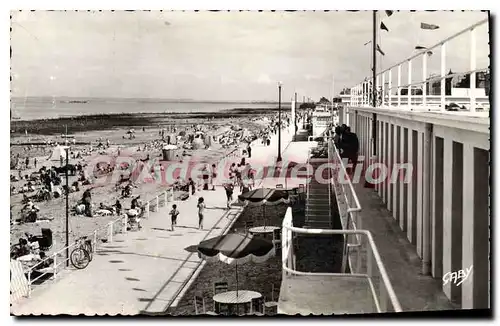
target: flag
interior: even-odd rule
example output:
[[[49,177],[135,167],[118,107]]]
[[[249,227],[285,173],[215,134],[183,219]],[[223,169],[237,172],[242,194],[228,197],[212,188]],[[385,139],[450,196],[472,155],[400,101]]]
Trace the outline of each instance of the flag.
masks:
[[[423,23],[421,23],[421,29],[430,30],[434,30],[439,28],[439,26],[438,25]]]
[[[422,46],[416,46],[415,49],[418,50],[423,50],[427,49],[426,47]],[[427,54],[430,56],[434,55],[433,54],[433,52],[429,50],[428,52],[427,50]]]
[[[381,22],[380,26],[381,27],[379,28],[384,30],[389,31],[385,24],[382,22]]]
[[[385,54],[381,49],[379,45],[377,43],[377,51],[384,56],[385,56]]]
[[[393,11],[391,10],[385,10],[386,13],[389,18],[393,13]]]

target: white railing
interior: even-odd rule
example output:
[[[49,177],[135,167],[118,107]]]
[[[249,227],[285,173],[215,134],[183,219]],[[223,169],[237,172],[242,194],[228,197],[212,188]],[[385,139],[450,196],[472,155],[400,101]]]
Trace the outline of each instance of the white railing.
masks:
[[[345,167],[345,163],[340,156],[339,151],[331,139],[328,144],[329,158],[331,158],[334,173],[333,174],[332,183],[336,197],[341,222],[343,230],[356,230],[361,229],[361,219],[359,214],[362,209],[360,202],[350,178]],[[351,253],[355,253],[357,270],[361,264],[361,252],[362,236],[359,234],[352,234],[354,235],[344,234],[344,245],[342,271],[345,272],[347,263],[352,271]]]
[[[289,275],[308,276],[324,276],[344,278],[366,278],[370,288],[373,302],[376,312],[386,312],[390,311],[397,312],[402,312],[401,306],[390,281],[373,238],[370,232],[365,230],[339,230],[307,229],[294,227],[293,222],[292,209],[288,208],[283,222],[282,235],[282,269],[283,275],[282,279],[285,280]],[[367,239],[362,243],[366,244],[366,267],[363,271],[361,268],[349,273],[318,273],[297,271],[294,256],[293,247],[293,233],[304,234],[311,234],[326,235],[324,234],[360,235]]]
[[[66,250],[70,253],[78,243],[73,243],[68,246],[66,246],[53,253],[33,266],[24,271],[22,275],[16,275],[16,277],[27,277],[27,285],[27,290],[17,292],[27,293],[27,298],[31,295],[33,284],[40,279],[49,275],[52,280],[56,280],[59,273],[70,265],[70,258],[66,256]],[[93,231],[87,238],[91,240],[93,253],[95,252],[101,240],[106,243],[112,243],[115,234],[126,234],[128,225],[128,214],[122,214],[122,215],[106,224],[106,225]],[[143,206],[145,210],[144,218],[149,218],[151,208],[155,213],[159,208],[162,202],[164,207],[169,202],[174,201],[174,192],[172,186],[146,202]],[[43,271],[37,270],[39,266],[44,265],[50,260],[54,260],[50,268],[44,268]],[[11,280],[11,283],[20,284],[26,284],[21,280]],[[41,274],[34,278],[31,277],[34,272]],[[152,202],[154,206],[150,206]]]
[[[489,94],[477,95],[475,90],[482,89],[476,87],[476,77],[478,73],[482,73],[486,76],[490,71],[489,67],[477,68],[476,41],[476,32],[477,28],[488,23],[488,19],[484,19],[443,40],[432,46],[425,48],[418,53],[376,74],[377,93],[376,106],[390,108],[394,107],[412,110],[422,108],[431,111],[434,106],[437,110],[445,111],[447,102],[465,106],[469,112],[476,112],[478,104],[483,110],[489,110]],[[470,65],[467,71],[456,73],[446,74],[447,43],[469,32],[470,41],[469,46],[469,53]],[[372,99],[373,93],[371,77],[351,88],[351,106],[372,106]],[[459,76],[470,76],[470,86],[467,90],[469,94],[459,96],[451,94],[446,95],[446,80]],[[428,57],[433,49],[440,50],[440,76],[428,77]],[[422,57],[421,76],[415,82],[412,73],[414,64],[419,57]],[[440,81],[439,95],[428,95],[428,85],[435,84]],[[402,85],[402,68],[407,62],[407,75],[408,79],[406,83]],[[397,84],[393,85],[393,72],[397,68]],[[421,95],[412,94],[412,90],[421,90]],[[407,94],[401,95],[403,89],[407,89]],[[489,81],[485,80],[485,87]],[[386,74],[389,79],[386,81]]]

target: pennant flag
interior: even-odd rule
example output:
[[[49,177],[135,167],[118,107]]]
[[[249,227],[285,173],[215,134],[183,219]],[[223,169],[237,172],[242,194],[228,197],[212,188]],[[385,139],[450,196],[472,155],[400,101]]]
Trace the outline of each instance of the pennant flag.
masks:
[[[427,49],[426,47],[422,46],[416,46],[415,49],[418,50],[423,50]],[[434,55],[433,54],[433,52],[429,50],[428,52],[427,50],[427,54],[430,56]]]
[[[379,45],[377,43],[377,51],[384,56],[385,56],[385,54],[381,49]]]
[[[385,24],[382,22],[381,21],[380,28],[381,29],[386,30],[388,32],[389,31]]]
[[[423,23],[421,23],[421,29],[430,30],[434,30],[439,28],[439,26],[438,25]]]
[[[385,10],[386,13],[389,18],[393,13],[393,11],[391,10]]]

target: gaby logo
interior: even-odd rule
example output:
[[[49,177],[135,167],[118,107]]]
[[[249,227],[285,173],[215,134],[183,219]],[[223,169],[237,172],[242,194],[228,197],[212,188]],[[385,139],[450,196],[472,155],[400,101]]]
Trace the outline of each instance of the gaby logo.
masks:
[[[471,273],[473,268],[472,264],[469,268],[462,270],[457,271],[459,272],[450,272],[446,273],[443,277],[443,286],[449,283],[453,283],[457,286],[461,285],[463,282],[467,280]]]

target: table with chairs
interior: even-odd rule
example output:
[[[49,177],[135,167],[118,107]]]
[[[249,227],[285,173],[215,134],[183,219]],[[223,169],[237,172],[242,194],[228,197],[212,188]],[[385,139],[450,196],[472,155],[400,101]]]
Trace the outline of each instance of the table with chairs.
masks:
[[[226,314],[230,315],[235,314],[259,313],[263,313],[263,307],[264,301],[261,293],[255,291],[243,290],[239,290],[237,291],[229,291],[216,294],[213,298],[215,307],[215,313],[222,314]],[[240,308],[244,308],[242,312]]]

